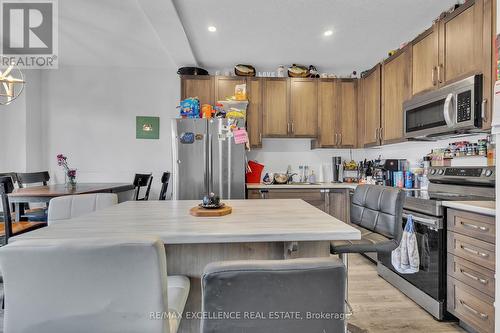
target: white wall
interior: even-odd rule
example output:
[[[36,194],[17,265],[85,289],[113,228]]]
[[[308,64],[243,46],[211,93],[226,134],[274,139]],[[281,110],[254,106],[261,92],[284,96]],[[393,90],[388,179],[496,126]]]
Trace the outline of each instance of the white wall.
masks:
[[[375,159],[380,155],[385,159],[393,158],[408,159],[411,166],[416,166],[424,155],[428,154],[433,148],[447,147],[449,142],[465,140],[475,142],[480,138],[484,138],[486,135],[478,135],[464,138],[457,138],[432,142],[408,142],[373,148],[365,149],[321,149],[311,150],[311,141],[308,139],[264,139],[263,148],[253,150],[247,154],[249,160],[256,160],[266,166],[264,172],[285,172],[290,164],[294,172],[298,172],[298,165],[309,165],[319,177],[320,172],[320,168],[323,168],[324,180],[329,182],[331,175],[331,162],[333,156],[341,156],[343,160],[352,159],[359,161],[366,159],[370,160]]]
[[[64,182],[64,174],[56,162],[56,155],[60,153],[68,156],[70,166],[77,169],[77,182],[131,182],[135,173],[146,173],[153,172],[154,178],[151,199],[156,198],[159,192],[161,173],[171,170],[171,144],[169,119],[177,114],[176,107],[180,93],[180,84],[174,68],[163,69],[96,67],[79,67],[65,66],[57,70],[45,71],[42,75],[42,112],[45,167],[49,170],[52,180],[59,183]],[[138,140],[135,136],[136,116],[160,116],[160,140]]]

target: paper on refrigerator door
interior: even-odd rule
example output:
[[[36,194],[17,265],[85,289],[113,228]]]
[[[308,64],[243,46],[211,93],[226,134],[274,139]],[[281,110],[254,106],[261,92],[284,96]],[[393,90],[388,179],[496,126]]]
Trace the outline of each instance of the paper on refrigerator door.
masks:
[[[243,128],[239,129],[237,129],[233,130],[232,135],[233,133],[235,143],[238,144],[244,144],[248,142],[248,136],[247,131]]]

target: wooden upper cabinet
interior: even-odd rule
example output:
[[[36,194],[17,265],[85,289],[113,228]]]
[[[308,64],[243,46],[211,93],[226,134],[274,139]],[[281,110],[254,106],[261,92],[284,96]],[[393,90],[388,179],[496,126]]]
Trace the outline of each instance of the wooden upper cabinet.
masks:
[[[362,89],[362,101],[361,103],[363,108],[362,112],[364,117],[364,122],[363,127],[364,131],[363,136],[363,142],[364,146],[374,146],[380,144],[380,138],[379,133],[380,127],[381,105],[381,69],[379,64],[371,70],[371,72],[361,79]]]
[[[287,79],[280,79],[276,78],[270,79],[268,78],[263,81],[263,133],[264,137],[284,137],[288,136],[290,129],[288,114],[288,110],[289,92]]]
[[[185,99],[191,97],[198,97],[201,104],[214,104],[214,80],[212,76],[198,76],[181,76],[181,99]]]
[[[356,147],[357,139],[357,80],[352,80],[346,81],[342,80],[339,84],[340,86],[339,103],[337,127],[338,139],[338,146],[346,148],[352,148]]]
[[[222,77],[217,76],[215,79],[215,101],[222,101],[227,99],[225,98],[235,95],[235,89],[236,85],[246,84],[246,79],[241,77],[228,77],[220,76]]]
[[[319,134],[317,143],[319,147],[335,147],[338,142],[337,124],[338,120],[337,118],[338,112],[338,100],[339,92],[337,80],[330,80],[321,80],[318,84],[318,102]]]
[[[318,81],[315,79],[303,79],[298,78],[294,79],[290,79],[290,135],[296,137],[317,137],[318,117]]]
[[[247,92],[249,103],[247,111],[247,128],[249,137],[250,147],[253,148],[262,148],[262,80],[258,78],[247,78]]]
[[[438,70],[438,80],[440,85],[446,84],[482,71],[482,65],[483,27],[484,23],[483,12],[483,0],[470,1],[458,8],[455,12],[444,18],[440,25],[440,36],[439,40],[440,48],[440,56]]]
[[[407,47],[398,54],[384,62],[382,69],[382,121],[381,140],[385,143],[391,143],[403,140],[404,134],[403,123],[404,119],[403,102],[411,97],[411,48]]]
[[[437,72],[439,57],[439,30],[437,24],[416,38],[412,45],[412,96],[423,91],[434,89],[438,85]]]

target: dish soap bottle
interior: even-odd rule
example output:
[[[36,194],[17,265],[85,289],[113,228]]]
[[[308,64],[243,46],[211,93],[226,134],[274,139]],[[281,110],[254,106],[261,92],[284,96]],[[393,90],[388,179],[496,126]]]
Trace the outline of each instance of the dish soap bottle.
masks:
[[[308,178],[308,182],[311,183],[316,183],[316,176],[313,169],[312,171],[311,169],[311,173]]]

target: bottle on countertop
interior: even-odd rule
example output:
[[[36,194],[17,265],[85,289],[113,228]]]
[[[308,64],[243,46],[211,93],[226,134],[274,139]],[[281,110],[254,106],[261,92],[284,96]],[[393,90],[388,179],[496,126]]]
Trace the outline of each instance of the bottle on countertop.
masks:
[[[493,135],[488,135],[487,155],[487,165],[490,166],[495,166],[496,154],[495,149],[496,151],[496,144],[494,140],[495,140]]]
[[[309,176],[308,182],[311,183],[316,183],[316,176],[313,169],[312,171],[311,169],[311,174]]]

